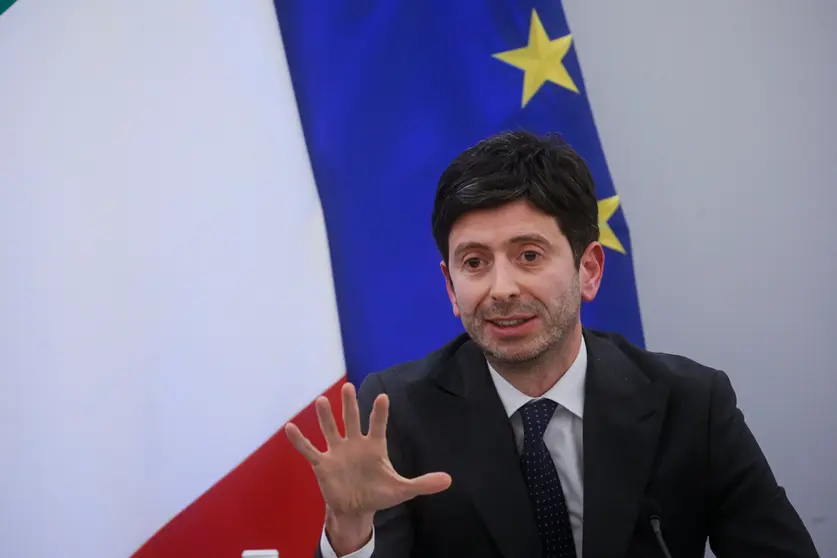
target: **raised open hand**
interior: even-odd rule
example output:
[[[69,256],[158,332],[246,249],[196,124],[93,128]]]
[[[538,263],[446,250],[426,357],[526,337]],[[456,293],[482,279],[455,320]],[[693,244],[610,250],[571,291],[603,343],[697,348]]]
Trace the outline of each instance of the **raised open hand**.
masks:
[[[417,496],[437,493],[447,489],[451,483],[451,477],[445,473],[430,473],[409,480],[396,472],[390,461],[387,450],[386,431],[389,403],[387,395],[381,394],[375,399],[371,413],[368,435],[361,433],[358,405],[354,386],[347,382],[341,390],[345,436],[340,435],[327,397],[319,397],[315,404],[320,426],[328,446],[325,452],[319,451],[300,431],[294,424],[288,423],[285,428],[288,437],[296,449],[311,463],[327,506],[335,516],[359,517],[400,504]]]

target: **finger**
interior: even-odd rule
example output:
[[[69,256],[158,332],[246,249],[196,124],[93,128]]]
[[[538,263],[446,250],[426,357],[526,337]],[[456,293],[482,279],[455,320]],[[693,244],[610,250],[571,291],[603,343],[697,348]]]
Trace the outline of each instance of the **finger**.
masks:
[[[329,447],[336,445],[342,438],[335,421],[331,408],[330,401],[325,397],[322,396],[317,399],[315,406],[317,415],[321,430]]]
[[[360,435],[360,428],[358,404],[355,388],[350,382],[343,385],[341,392],[342,395],[343,419],[347,438],[356,437]]]
[[[387,394],[381,394],[375,398],[370,416],[370,421],[369,436],[376,438],[385,438],[388,418],[389,400]]]
[[[299,452],[314,466],[318,464],[322,456],[321,452],[304,436],[296,425],[292,423],[287,423],[285,427],[285,431],[288,438],[295,449]]]
[[[420,495],[429,495],[444,491],[451,486],[452,480],[448,473],[436,472],[427,474],[411,479],[405,479],[407,484],[408,492],[411,498]]]

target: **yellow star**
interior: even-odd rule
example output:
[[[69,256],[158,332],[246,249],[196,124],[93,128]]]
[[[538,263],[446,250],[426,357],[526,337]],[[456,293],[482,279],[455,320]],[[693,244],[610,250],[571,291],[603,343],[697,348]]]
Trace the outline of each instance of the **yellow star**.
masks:
[[[524,71],[524,81],[522,107],[525,107],[528,102],[545,82],[549,81],[577,93],[578,89],[563,64],[563,59],[571,46],[572,36],[569,34],[554,40],[550,40],[535,10],[533,8],[529,36],[529,44],[525,47],[493,54],[494,57]]]
[[[623,254],[627,254],[625,249],[610,226],[608,221],[613,215],[619,207],[619,200],[618,195],[615,195],[598,201],[599,225],[600,235],[599,242],[604,246],[610,248]]]

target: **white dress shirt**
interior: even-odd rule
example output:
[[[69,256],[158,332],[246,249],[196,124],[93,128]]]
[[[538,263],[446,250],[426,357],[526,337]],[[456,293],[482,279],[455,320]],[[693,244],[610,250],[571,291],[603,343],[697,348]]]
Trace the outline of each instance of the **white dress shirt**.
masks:
[[[587,360],[586,345],[582,335],[580,350],[574,362],[560,380],[540,398],[533,398],[521,392],[498,373],[489,365],[489,371],[501,401],[510,420],[519,452],[523,449],[524,434],[521,416],[517,409],[532,400],[546,398],[558,404],[544,435],[544,441],[556,467],[562,486],[568,510],[578,558],[582,557],[583,503],[583,432],[582,427]],[[370,558],[374,549],[375,536],[373,528],[372,538],[365,546],[342,558]],[[337,558],[327,539],[324,528],[321,538],[321,551],[324,558]]]

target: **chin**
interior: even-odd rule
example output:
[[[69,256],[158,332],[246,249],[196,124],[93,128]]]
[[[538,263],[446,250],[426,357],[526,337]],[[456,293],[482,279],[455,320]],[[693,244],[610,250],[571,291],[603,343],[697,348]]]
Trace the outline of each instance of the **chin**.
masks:
[[[529,362],[536,360],[545,352],[546,348],[540,344],[530,343],[520,343],[520,346],[514,347],[505,346],[501,343],[494,342],[485,348],[487,353],[495,359],[499,361],[511,364],[517,364]]]
[[[539,352],[533,352],[506,353],[501,353],[497,355],[498,360],[511,364],[521,364],[535,361],[543,354]]]

